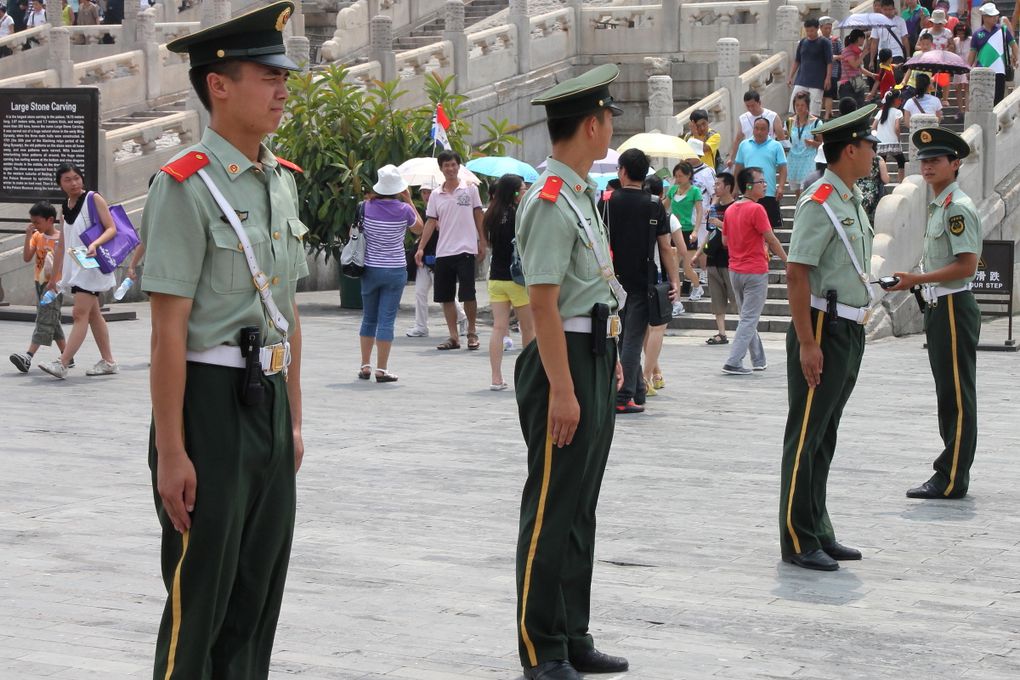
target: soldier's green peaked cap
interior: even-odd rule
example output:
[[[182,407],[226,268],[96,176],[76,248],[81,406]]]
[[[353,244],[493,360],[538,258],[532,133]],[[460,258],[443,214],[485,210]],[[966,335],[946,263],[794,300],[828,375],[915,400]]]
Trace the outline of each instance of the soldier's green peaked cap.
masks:
[[[531,100],[531,105],[541,105],[546,107],[547,117],[551,119],[567,118],[589,114],[604,108],[610,110],[614,116],[622,115],[622,109],[615,105],[608,86],[620,76],[619,68],[614,64],[605,64],[594,68],[579,76],[562,82],[547,90]]]
[[[918,150],[916,157],[920,160],[945,156],[952,156],[958,159],[966,158],[970,152],[970,147],[961,137],[952,131],[939,127],[926,127],[915,131],[910,139]]]
[[[881,142],[873,133],[871,129],[871,117],[877,108],[875,104],[871,104],[836,118],[823,125],[816,127],[812,132],[821,136],[824,143],[866,140],[875,143]]]
[[[284,27],[294,11],[294,3],[288,0],[265,6],[168,43],[167,47],[171,52],[189,54],[191,68],[198,67],[229,59],[237,59],[256,62],[268,66],[297,71],[302,69],[286,56],[283,35]]]

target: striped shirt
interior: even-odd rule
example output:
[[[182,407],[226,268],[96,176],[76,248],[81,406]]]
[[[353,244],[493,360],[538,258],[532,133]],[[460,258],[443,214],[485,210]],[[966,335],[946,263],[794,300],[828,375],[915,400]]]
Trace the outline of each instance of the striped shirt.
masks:
[[[404,240],[407,229],[415,224],[417,216],[413,207],[401,201],[392,199],[375,199],[365,202],[364,233],[366,241],[365,265],[369,267],[390,268],[406,268]]]

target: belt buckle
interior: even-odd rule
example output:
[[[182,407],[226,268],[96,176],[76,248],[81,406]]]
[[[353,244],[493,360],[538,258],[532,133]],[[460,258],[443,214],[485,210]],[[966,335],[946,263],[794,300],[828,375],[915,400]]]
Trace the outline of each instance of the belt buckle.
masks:
[[[614,338],[619,336],[621,328],[620,319],[619,315],[611,315],[608,320],[609,325],[608,328],[608,337]]]
[[[858,322],[861,325],[866,325],[869,321],[872,315],[872,309],[868,308],[864,313],[863,319]]]
[[[282,344],[272,346],[271,350],[270,369],[273,373],[279,372],[285,368],[286,364],[285,358],[286,352],[285,346]]]

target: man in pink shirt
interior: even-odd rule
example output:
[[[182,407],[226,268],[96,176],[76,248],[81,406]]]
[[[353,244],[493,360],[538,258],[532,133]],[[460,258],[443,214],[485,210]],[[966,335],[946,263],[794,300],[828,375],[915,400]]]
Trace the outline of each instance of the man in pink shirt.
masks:
[[[773,231],[765,209],[758,202],[766,193],[766,181],[760,168],[750,167],[740,170],[736,183],[743,196],[727,209],[723,221],[723,243],[729,251],[729,272],[731,284],[739,311],[739,321],[728,360],[722,369],[725,374],[746,375],[767,369],[765,353],[756,328],[767,298],[769,261],[769,249],[785,263],[786,254]],[[743,366],[743,360],[749,349],[753,368]]]
[[[476,351],[480,345],[476,329],[477,307],[475,285],[475,262],[484,260],[487,245],[482,223],[483,211],[477,187],[469,185],[458,177],[462,160],[456,152],[444,151],[436,158],[445,180],[442,186],[431,193],[426,209],[426,221],[415,260],[420,268],[423,264],[424,248],[435,230],[439,232],[434,270],[434,301],[442,304],[450,337],[436,348],[440,350],[459,349],[455,295],[463,304],[468,323],[467,348]]]

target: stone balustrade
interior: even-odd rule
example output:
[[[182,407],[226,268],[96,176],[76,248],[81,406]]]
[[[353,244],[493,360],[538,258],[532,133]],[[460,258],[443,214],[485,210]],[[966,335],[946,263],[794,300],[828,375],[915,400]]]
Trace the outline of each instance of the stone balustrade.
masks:
[[[164,44],[176,39],[196,32],[201,29],[201,22],[193,21],[195,22],[164,22],[155,24],[154,38],[158,44]]]
[[[6,48],[11,51],[10,55],[0,58],[0,78],[11,77],[46,69],[49,59],[49,49],[51,26],[47,24],[9,35],[0,39],[0,48]]]
[[[106,193],[111,196],[137,196],[146,192],[149,177],[154,170],[169,161],[173,156],[199,140],[201,136],[199,117],[193,110],[177,113],[119,128],[105,133],[107,169]]]
[[[396,56],[396,73],[403,81],[402,86],[406,93],[401,99],[401,105],[410,108],[428,103],[425,91],[425,78],[432,74],[444,79],[454,73],[454,49],[451,41],[442,41],[424,47],[402,52]]]
[[[364,50],[370,46],[369,25],[372,17],[379,15],[391,18],[393,30],[401,30],[410,25],[420,23],[427,18],[442,13],[447,0],[360,0],[340,10],[337,15],[334,37],[322,46],[322,55],[328,60],[339,60]]]
[[[382,79],[382,67],[380,63],[376,61],[370,61],[349,68],[347,74],[347,80],[352,83],[357,85],[360,89],[365,90],[374,82]]]
[[[675,51],[675,36],[670,36],[663,28],[663,14],[661,5],[634,5],[630,6],[582,7],[580,14],[580,53],[588,55],[625,53],[660,54]]]
[[[564,8],[529,18],[530,30],[529,42],[530,54],[530,65],[532,69],[538,69],[560,61],[560,55],[568,53],[574,39],[575,27],[575,12],[569,8]]]
[[[515,25],[504,25],[467,35],[468,65],[467,71],[468,77],[465,90],[473,90],[518,74],[517,49],[517,31]]]

